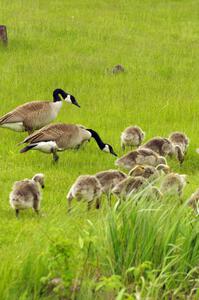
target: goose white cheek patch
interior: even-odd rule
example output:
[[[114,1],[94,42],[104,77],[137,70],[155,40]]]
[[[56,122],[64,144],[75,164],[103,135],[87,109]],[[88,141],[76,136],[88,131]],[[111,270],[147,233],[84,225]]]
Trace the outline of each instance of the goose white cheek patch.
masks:
[[[108,152],[109,154],[110,151],[108,145],[105,145],[105,147],[103,149],[104,152]]]
[[[65,99],[66,102],[71,103],[72,103],[70,95],[68,95]]]

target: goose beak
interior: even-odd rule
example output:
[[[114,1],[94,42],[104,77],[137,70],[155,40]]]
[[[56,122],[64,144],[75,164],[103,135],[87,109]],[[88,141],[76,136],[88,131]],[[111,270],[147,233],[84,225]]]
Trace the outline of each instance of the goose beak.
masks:
[[[111,149],[110,153],[115,156],[117,157],[118,155],[114,152],[115,151]]]
[[[73,104],[80,108],[81,107],[76,100],[77,99],[75,99],[72,104]]]

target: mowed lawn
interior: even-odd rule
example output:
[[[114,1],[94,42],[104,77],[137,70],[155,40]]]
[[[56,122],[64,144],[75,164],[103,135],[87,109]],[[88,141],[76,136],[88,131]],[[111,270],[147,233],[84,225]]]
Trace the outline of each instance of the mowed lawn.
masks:
[[[105,142],[110,143],[118,155],[122,155],[120,144],[120,132],[130,124],[138,124],[146,133],[146,140],[154,136],[168,136],[172,131],[179,130],[185,132],[190,137],[190,147],[184,163],[181,167],[175,159],[169,162],[174,171],[188,174],[190,184],[185,188],[184,202],[199,185],[199,155],[195,152],[199,144],[199,67],[198,63],[199,49],[199,2],[194,0],[184,1],[133,0],[105,1],[77,0],[73,1],[65,0],[9,1],[1,0],[0,22],[7,25],[9,41],[7,48],[0,48],[0,68],[1,72],[0,85],[0,114],[2,115],[19,105],[32,100],[51,100],[54,88],[62,88],[76,97],[81,108],[64,103],[56,122],[82,124],[97,131]],[[55,295],[41,291],[43,282],[41,278],[47,276],[51,272],[48,259],[51,244],[58,240],[74,245],[76,253],[69,268],[75,271],[82,258],[81,253],[82,244],[80,236],[86,229],[89,222],[100,227],[100,220],[105,219],[108,208],[104,197],[101,211],[86,212],[86,205],[74,202],[76,209],[68,216],[66,197],[69,188],[79,174],[93,174],[98,171],[114,168],[115,157],[100,151],[93,140],[78,151],[67,151],[60,154],[60,159],[58,165],[52,164],[52,156],[32,151],[25,154],[19,154],[20,146],[16,146],[25,137],[27,133],[17,133],[1,128],[0,157],[0,262],[0,296],[1,300],[28,299],[57,299]],[[18,221],[9,205],[9,194],[14,181],[31,177],[40,171],[46,175],[46,187],[43,191],[40,217],[36,216],[31,210],[22,212]],[[127,72],[113,76],[109,70],[118,63],[123,65]],[[95,297],[84,288],[85,294],[80,294],[78,298],[87,299]],[[100,299],[108,299],[106,294],[101,294]]]

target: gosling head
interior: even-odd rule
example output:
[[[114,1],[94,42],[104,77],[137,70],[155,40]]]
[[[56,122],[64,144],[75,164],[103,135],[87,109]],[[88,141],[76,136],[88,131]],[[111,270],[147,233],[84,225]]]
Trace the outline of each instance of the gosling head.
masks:
[[[39,183],[42,188],[44,188],[45,187],[44,182],[44,174],[40,173],[39,173],[35,175],[34,176],[32,179],[33,180],[38,183]]]
[[[110,153],[115,156],[116,156],[118,155],[114,152],[113,147],[109,144],[105,144],[104,148],[102,148],[102,151],[109,153]]]
[[[162,171],[166,174],[170,173],[171,171],[170,167],[168,165],[162,164],[160,164],[156,166],[156,168],[158,171]]]
[[[180,176],[183,183],[184,184],[188,184],[191,182],[189,182],[187,174],[181,174]]]
[[[129,176],[142,176],[143,175],[145,171],[145,167],[142,165],[138,165],[136,166],[129,172]]]

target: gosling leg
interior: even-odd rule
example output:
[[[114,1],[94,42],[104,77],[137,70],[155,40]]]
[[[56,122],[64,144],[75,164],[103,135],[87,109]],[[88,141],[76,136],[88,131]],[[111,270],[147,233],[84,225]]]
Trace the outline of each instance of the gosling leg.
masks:
[[[15,209],[15,213],[17,218],[19,217],[19,209]]]
[[[101,204],[100,198],[96,198],[96,206],[95,204],[96,209],[99,209]]]

